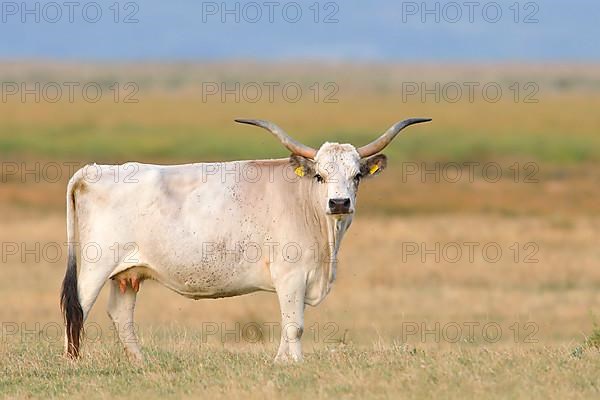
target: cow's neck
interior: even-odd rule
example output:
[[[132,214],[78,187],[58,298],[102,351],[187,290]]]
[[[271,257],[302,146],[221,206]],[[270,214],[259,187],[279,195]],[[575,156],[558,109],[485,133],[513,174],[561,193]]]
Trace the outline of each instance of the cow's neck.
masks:
[[[336,277],[337,261],[341,242],[344,235],[352,221],[352,216],[348,216],[342,219],[325,214],[319,205],[313,205],[312,211],[318,226],[320,239],[322,244],[319,248],[319,261],[317,264],[316,269],[309,274],[309,286],[307,289],[307,303],[314,305],[322,301],[331,289]]]
[[[329,251],[332,259],[337,261],[337,257],[342,238],[350,225],[353,217],[349,216],[343,219],[328,217],[325,218],[326,222],[326,227],[329,246],[330,247]]]

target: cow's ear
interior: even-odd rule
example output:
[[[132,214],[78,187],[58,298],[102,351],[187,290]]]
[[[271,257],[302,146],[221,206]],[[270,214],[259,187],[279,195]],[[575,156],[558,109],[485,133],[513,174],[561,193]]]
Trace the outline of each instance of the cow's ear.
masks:
[[[386,168],[387,164],[387,157],[383,154],[379,154],[374,156],[361,160],[361,175],[364,177],[369,177],[377,175],[384,169]]]
[[[314,175],[314,161],[299,155],[292,154],[290,157],[290,163],[295,174],[301,177],[307,177],[312,178]]]

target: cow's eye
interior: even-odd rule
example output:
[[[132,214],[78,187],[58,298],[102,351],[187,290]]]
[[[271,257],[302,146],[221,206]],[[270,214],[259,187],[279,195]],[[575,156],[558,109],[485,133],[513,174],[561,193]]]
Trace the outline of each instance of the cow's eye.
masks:
[[[324,180],[322,176],[318,174],[317,173],[314,177],[317,182],[322,183],[324,182]]]
[[[358,174],[354,176],[354,180],[356,183],[360,183],[359,182],[362,177],[362,174],[360,173],[358,173]]]

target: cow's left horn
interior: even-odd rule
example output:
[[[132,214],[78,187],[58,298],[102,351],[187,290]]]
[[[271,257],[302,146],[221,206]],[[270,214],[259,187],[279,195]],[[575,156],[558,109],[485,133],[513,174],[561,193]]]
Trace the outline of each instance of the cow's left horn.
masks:
[[[396,136],[399,133],[405,128],[411,125],[419,123],[428,122],[432,120],[427,118],[414,118],[412,119],[408,119],[397,123],[392,126],[382,135],[377,139],[370,143],[357,149],[358,152],[361,158],[368,157],[378,153],[384,149]]]
[[[313,160],[317,152],[316,150],[297,141],[292,138],[282,129],[276,125],[268,121],[248,119],[235,119],[235,122],[253,125],[266,129],[279,139],[284,146],[294,154],[302,156]]]

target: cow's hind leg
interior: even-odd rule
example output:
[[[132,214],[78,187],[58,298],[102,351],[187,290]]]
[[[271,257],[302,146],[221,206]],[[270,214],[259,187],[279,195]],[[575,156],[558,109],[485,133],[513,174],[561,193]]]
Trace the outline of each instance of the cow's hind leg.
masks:
[[[133,318],[137,292],[139,285],[139,281],[127,281],[118,277],[110,281],[111,290],[108,305],[108,314],[112,320],[121,342],[130,361],[138,363],[142,361],[143,357],[139,347],[135,330]]]

